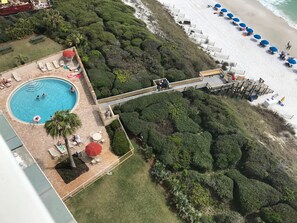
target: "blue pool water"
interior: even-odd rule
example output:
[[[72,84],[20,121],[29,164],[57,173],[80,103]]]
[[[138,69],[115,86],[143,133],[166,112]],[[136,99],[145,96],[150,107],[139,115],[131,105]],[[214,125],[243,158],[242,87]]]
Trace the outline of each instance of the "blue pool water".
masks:
[[[29,123],[33,123],[33,117],[37,115],[41,117],[40,123],[44,123],[51,118],[51,117],[56,111],[61,110],[73,109],[77,101],[77,92],[71,93],[70,89],[73,85],[69,82],[61,79],[55,78],[43,78],[30,81],[23,85],[14,92],[11,96],[9,100],[9,106],[10,110],[15,117],[20,120]],[[36,99],[37,95],[39,95],[41,99]],[[44,92],[46,95],[44,98],[42,95]]]

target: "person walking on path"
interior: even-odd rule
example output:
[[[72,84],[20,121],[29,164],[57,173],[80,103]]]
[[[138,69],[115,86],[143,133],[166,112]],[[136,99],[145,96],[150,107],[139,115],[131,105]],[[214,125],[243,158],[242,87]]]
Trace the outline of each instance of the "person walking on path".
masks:
[[[290,50],[292,46],[291,47],[290,40],[287,44],[287,45],[286,49],[289,50]]]

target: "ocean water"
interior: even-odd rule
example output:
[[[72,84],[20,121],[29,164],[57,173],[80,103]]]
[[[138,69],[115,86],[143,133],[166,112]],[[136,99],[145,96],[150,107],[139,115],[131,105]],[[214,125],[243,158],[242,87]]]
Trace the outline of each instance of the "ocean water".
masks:
[[[272,11],[275,15],[279,16],[286,20],[290,26],[295,28],[296,30],[297,28],[297,0],[257,0],[261,3],[267,8]]]

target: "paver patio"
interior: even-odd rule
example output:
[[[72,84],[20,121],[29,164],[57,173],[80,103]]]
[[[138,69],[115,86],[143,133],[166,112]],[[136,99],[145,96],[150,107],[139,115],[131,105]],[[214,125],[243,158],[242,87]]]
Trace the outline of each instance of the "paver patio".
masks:
[[[21,77],[23,81],[17,82],[12,78],[12,85],[11,87],[0,90],[0,108],[19,136],[22,140],[24,144],[32,155],[43,171],[62,199],[65,198],[67,195],[86,182],[103,173],[106,173],[108,169],[115,165],[119,162],[119,158],[110,151],[110,142],[105,128],[99,116],[98,110],[98,106],[96,106],[89,89],[86,81],[84,77],[78,78],[68,78],[67,75],[71,72],[62,67],[54,70],[53,71],[41,72],[38,67],[37,62],[45,63],[60,59],[62,55],[62,51],[54,55],[29,64],[2,73],[2,77],[11,78],[11,72],[13,71],[18,73]],[[7,105],[9,97],[12,91],[25,82],[39,77],[57,77],[66,79],[76,86],[79,96],[79,100],[73,111],[78,114],[82,122],[82,127],[76,132],[82,137],[83,145],[79,146],[75,146],[72,152],[80,151],[91,141],[90,134],[92,132],[102,131],[102,135],[105,140],[102,145],[103,149],[100,156],[101,162],[95,165],[88,163],[89,171],[83,174],[73,181],[68,184],[65,184],[60,176],[54,168],[58,161],[59,160],[53,160],[48,151],[49,148],[54,146],[58,139],[53,139],[49,136],[47,136],[43,125],[25,124],[17,120],[9,113]]]

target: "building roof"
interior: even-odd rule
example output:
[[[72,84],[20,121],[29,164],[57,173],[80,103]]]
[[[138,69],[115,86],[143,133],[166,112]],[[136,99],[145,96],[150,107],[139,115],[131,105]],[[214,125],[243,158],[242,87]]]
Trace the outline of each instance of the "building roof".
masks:
[[[1,199],[8,201],[14,207],[8,207],[6,202],[2,203],[0,207],[0,222],[15,222],[13,223],[23,222],[25,218],[27,222],[41,222],[45,223],[49,222],[64,223],[74,223],[76,222],[72,215],[47,179],[44,174],[35,161],[2,113],[0,112],[0,138],[3,142],[0,145],[1,156],[0,157],[0,191]],[[19,201],[23,199],[19,193],[29,193],[18,189],[23,188],[23,182],[16,183],[23,178],[25,178],[31,189],[26,189],[32,194],[30,190],[34,191],[35,200],[38,198],[37,204],[41,202],[43,207],[46,209],[46,213],[50,216],[51,221],[41,220],[35,221],[32,217],[32,220],[23,216],[23,218],[18,218],[18,213],[23,211],[23,207],[29,215],[35,215],[31,212],[39,211],[39,209],[34,209],[29,200],[27,204]],[[9,185],[16,181],[14,186],[7,187],[5,178],[9,176],[16,179],[13,181],[12,179],[10,184],[8,180]],[[18,170],[16,171],[10,168],[9,159],[11,159]],[[13,210],[11,216],[9,212],[2,221],[2,216],[8,212],[3,210]],[[10,156],[2,156],[2,153],[8,153]],[[25,200],[29,198],[24,195]],[[14,197],[14,193],[16,193],[17,197]],[[44,213],[41,209],[39,213]],[[5,194],[1,195],[2,191]],[[1,211],[5,211],[2,214]]]
[[[1,199],[6,202],[1,202],[0,213],[0,222],[9,222],[20,223],[24,222],[37,223],[43,222],[44,223],[54,223],[54,221],[50,215],[47,209],[32,186],[30,182],[21,169],[15,160],[13,156],[5,142],[2,136],[0,134],[0,149],[1,153],[0,160],[0,193]]]

